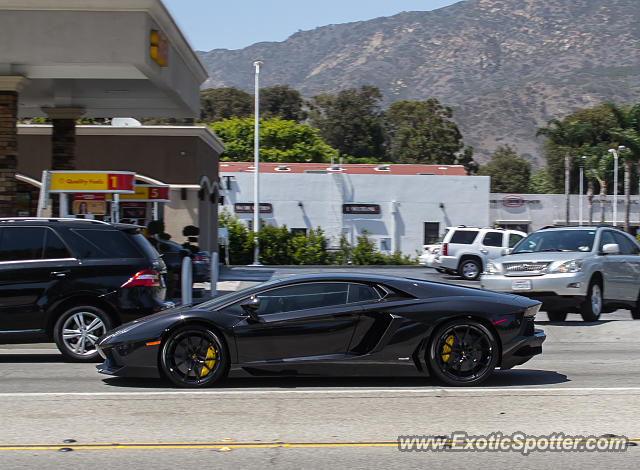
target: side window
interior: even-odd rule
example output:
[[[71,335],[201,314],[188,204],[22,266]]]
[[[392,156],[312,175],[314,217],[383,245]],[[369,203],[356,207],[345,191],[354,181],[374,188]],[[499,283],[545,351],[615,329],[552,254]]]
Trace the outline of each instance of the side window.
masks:
[[[271,290],[257,295],[261,299],[260,306],[257,312],[258,315],[266,315],[276,313],[346,304],[348,292],[348,284],[344,283],[305,283]]]
[[[57,259],[70,258],[71,256],[66,247],[58,235],[54,231],[50,229],[46,229],[45,233],[44,252],[43,258],[48,259]]]
[[[455,230],[455,231],[448,243],[467,244],[472,244],[476,237],[479,232],[476,230]]]
[[[80,258],[142,258],[143,256],[126,235],[118,230],[77,229],[71,231],[79,237],[78,243],[73,243],[74,248],[78,250]]]
[[[0,245],[0,261],[16,261],[41,259],[43,252],[45,233],[45,227],[4,227],[1,232]]]
[[[604,246],[604,245],[609,244],[617,243],[613,236],[613,232],[609,231],[610,230],[606,230],[604,231],[603,231],[600,239],[599,250],[602,251]]]
[[[614,232],[613,235],[620,248],[620,254],[631,255],[637,255],[639,251],[637,245],[631,240],[627,237],[619,233]]]
[[[482,243],[486,246],[498,247],[502,247],[503,236],[503,232],[487,232],[485,235]]]
[[[512,248],[524,238],[520,235],[516,234],[510,234],[509,237],[509,248]]]
[[[361,284],[348,284],[348,295],[347,302],[352,303],[368,301],[376,301],[380,299],[380,297],[376,290],[373,287]]]

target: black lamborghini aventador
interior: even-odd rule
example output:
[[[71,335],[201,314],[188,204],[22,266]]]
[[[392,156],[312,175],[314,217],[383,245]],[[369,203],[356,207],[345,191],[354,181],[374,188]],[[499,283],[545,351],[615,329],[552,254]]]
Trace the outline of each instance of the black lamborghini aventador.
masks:
[[[180,387],[202,387],[212,385],[227,375],[274,376],[280,375],[317,376],[353,375],[370,376],[401,376],[432,375],[449,386],[477,385],[487,379],[496,367],[507,369],[525,362],[541,352],[545,334],[534,328],[534,318],[540,306],[539,302],[518,296],[425,281],[391,277],[353,274],[296,276],[268,282],[194,306],[165,311],[123,325],[100,338],[98,349],[106,361],[97,368],[104,374],[132,377],[165,377]]]

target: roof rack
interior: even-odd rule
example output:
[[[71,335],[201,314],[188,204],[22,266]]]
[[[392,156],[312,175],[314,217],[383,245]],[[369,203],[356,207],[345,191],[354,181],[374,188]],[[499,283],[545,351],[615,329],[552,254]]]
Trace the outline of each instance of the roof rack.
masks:
[[[74,218],[36,217],[4,217],[0,218],[0,222],[21,221],[25,221],[40,222],[44,221],[53,222],[82,222],[102,224],[111,225],[110,223],[99,220],[92,219]]]

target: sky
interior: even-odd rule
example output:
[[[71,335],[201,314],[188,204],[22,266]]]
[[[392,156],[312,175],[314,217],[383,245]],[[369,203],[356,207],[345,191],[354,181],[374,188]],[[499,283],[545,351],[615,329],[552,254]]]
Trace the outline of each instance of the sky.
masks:
[[[271,41],[283,41],[299,30],[310,30],[320,26],[366,20],[384,16],[389,16],[405,11],[429,11],[456,3],[460,0],[321,0],[226,0],[222,1],[210,0],[162,0],[191,45],[196,50],[207,51],[220,48],[229,49],[240,49],[258,42]]]

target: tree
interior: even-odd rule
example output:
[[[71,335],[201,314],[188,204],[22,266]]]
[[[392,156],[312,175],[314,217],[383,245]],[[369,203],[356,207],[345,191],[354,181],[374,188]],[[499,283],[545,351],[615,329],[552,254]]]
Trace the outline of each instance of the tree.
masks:
[[[298,123],[306,119],[306,113],[303,109],[303,100],[299,92],[286,85],[278,85],[273,87],[264,88],[260,90],[260,117],[264,119],[278,117],[284,120],[290,120]]]
[[[593,129],[590,124],[574,121],[568,121],[566,118],[562,121],[555,119],[548,121],[548,127],[542,127],[537,129],[536,136],[545,136],[548,140],[548,144],[545,149],[549,155],[553,155],[553,150],[564,152],[564,177],[565,199],[565,215],[566,223],[569,224],[569,203],[570,181],[571,156],[576,150],[585,145],[595,143],[596,137]]]
[[[531,175],[527,191],[533,194],[550,194],[554,192],[554,188],[549,181],[549,177],[547,168],[540,168]]]
[[[231,87],[225,88],[213,88],[202,90],[200,94],[201,100],[201,121],[208,123],[228,119],[233,117],[242,118],[250,116],[253,112],[253,96],[241,90]]]
[[[493,152],[491,161],[485,165],[481,166],[479,170],[479,175],[486,175],[491,177],[491,192],[500,193],[522,192],[522,189],[528,187],[531,173],[531,165],[523,158],[518,156],[515,150],[508,145],[501,145]]]
[[[229,258],[231,264],[245,265],[253,262],[254,242],[253,234],[243,223],[238,220],[236,216],[229,213],[225,209],[219,214],[218,221],[219,227],[227,227],[229,238],[227,247]]]
[[[610,102],[604,103],[615,117],[615,126],[610,131],[611,139],[627,148],[619,152],[623,160],[624,172],[625,216],[624,221],[624,230],[630,232],[630,208],[631,176],[633,163],[638,163],[640,172],[640,103],[630,108],[625,106],[618,106]]]
[[[600,222],[605,222],[605,199],[607,192],[607,181],[613,169],[614,161],[613,156],[606,151],[606,144],[590,148],[591,154],[587,156],[585,164],[585,175],[588,181],[588,189],[587,187],[589,206],[589,219],[591,222],[592,200],[593,196],[590,186],[594,180],[597,181],[600,187],[599,195],[600,207]]]
[[[266,120],[260,120],[260,155],[261,161],[270,162],[327,162],[338,155],[336,150],[328,146],[320,137],[318,131],[305,124],[297,124],[292,121],[287,121],[277,118]],[[222,161],[252,161],[254,154],[254,118],[232,118],[210,124],[211,128],[227,147],[222,157]]]
[[[454,164],[460,161],[471,169],[473,150],[469,147],[461,157],[457,155],[464,146],[461,134],[455,122],[451,120],[453,113],[452,108],[442,105],[435,97],[424,101],[399,101],[392,104],[383,114],[384,127],[387,135],[389,156],[392,161],[400,163],[419,163]]]
[[[379,104],[382,96],[378,88],[371,86],[363,86],[359,89],[349,89],[340,91],[336,96],[325,94],[313,96],[309,104],[311,109],[309,116],[312,125],[320,130],[320,134],[327,143],[342,154],[357,157],[374,157],[381,160],[385,155],[384,142],[384,134],[381,122],[381,115]]]

